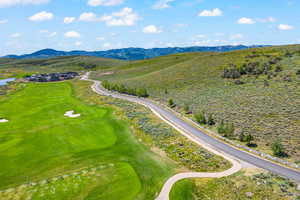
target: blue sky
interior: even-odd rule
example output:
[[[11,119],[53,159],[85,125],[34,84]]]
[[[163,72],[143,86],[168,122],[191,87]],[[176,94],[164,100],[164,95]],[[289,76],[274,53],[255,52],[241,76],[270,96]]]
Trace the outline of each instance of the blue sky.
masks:
[[[300,25],[300,1],[294,0],[269,0],[263,1],[243,0],[124,0],[0,0],[0,55],[28,53],[45,48],[52,48],[60,50],[102,50],[129,47],[141,47],[145,48],[175,46],[209,46],[235,44],[291,44],[300,43],[299,29]]]

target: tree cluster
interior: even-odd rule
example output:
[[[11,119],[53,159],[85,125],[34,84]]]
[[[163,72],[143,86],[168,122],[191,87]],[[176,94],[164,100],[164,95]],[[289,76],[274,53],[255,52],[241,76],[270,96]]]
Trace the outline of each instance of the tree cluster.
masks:
[[[122,84],[115,84],[111,83],[108,81],[103,81],[102,84],[102,86],[106,89],[113,91],[117,91],[117,92],[126,94],[141,97],[149,97],[149,95],[146,89],[144,88],[129,88]]]
[[[216,124],[215,120],[213,119],[213,115],[211,114],[208,115],[208,118],[203,111],[201,112],[196,113],[195,112],[194,117],[196,121],[197,122],[202,125],[207,125],[212,126]]]
[[[275,57],[277,58],[271,58],[269,61],[265,62],[262,63],[257,61],[253,62],[247,62],[238,67],[238,66],[234,64],[230,64],[230,66],[229,67],[224,69],[221,75],[222,78],[233,79],[237,79],[244,75],[251,75],[258,76],[263,74],[268,75],[273,68],[273,65],[276,65],[275,70],[275,72],[280,72],[282,71],[282,67],[277,63],[282,59],[279,57]]]
[[[240,142],[246,142],[246,145],[250,147],[253,146],[255,145],[252,143],[254,141],[254,137],[250,134],[244,134],[244,132],[242,132],[239,137]]]

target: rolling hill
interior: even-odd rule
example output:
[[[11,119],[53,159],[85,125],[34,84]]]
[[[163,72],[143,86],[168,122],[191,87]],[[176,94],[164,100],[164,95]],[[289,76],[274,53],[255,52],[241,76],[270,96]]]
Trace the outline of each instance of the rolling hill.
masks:
[[[185,106],[194,113],[205,111],[206,116],[212,115],[218,125],[223,120],[227,123],[234,123],[235,133],[230,138],[238,141],[241,134],[250,134],[254,136],[254,141],[257,145],[256,149],[272,154],[271,145],[279,139],[288,155],[287,159],[300,164],[300,150],[299,146],[300,138],[300,117],[299,113],[300,77],[300,54],[300,45],[287,46],[269,47],[221,53],[188,53],[165,56],[147,60],[132,62],[125,66],[107,68],[94,73],[93,77],[102,80],[107,80],[113,83],[123,84],[127,87],[132,88],[143,87],[147,89],[151,97],[166,104],[170,98],[175,102],[177,111],[184,112]],[[103,72],[111,72],[104,76]],[[210,128],[216,131],[216,126]],[[188,116],[193,118],[192,113]]]

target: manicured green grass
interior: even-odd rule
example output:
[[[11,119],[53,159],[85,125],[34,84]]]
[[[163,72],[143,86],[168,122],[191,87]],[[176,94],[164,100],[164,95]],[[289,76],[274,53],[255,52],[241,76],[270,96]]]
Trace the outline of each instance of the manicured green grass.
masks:
[[[0,117],[6,118],[10,122],[0,124],[0,190],[16,187],[23,184],[33,183],[70,174],[90,166],[98,166],[110,164],[112,169],[102,173],[88,180],[78,183],[78,187],[68,183],[69,178],[61,179],[59,184],[66,186],[62,187],[52,182],[45,186],[35,186],[44,188],[41,196],[41,188],[34,188],[24,187],[26,192],[29,188],[33,199],[44,199],[43,195],[47,195],[47,199],[153,199],[166,179],[173,174],[176,165],[169,160],[164,159],[150,152],[148,148],[136,140],[127,123],[116,119],[111,108],[102,106],[90,100],[98,96],[86,96],[85,91],[90,90],[88,82],[77,81],[78,82],[44,83],[40,84],[30,83],[23,89],[10,95],[6,98],[0,98]],[[78,118],[68,118],[64,116],[65,112],[71,110],[82,115]],[[11,195],[16,191],[12,189],[5,193],[1,191],[0,195]],[[21,192],[19,196],[25,195]]]
[[[298,146],[300,139],[300,114],[295,110],[299,110],[298,97],[300,94],[300,75],[296,75],[296,71],[300,69],[300,45],[271,47],[222,53],[198,53],[171,55],[143,61],[139,61],[126,66],[117,67],[113,67],[93,73],[93,78],[101,80],[108,80],[113,83],[120,83],[131,88],[140,87],[147,88],[150,97],[167,105],[168,100],[172,98],[177,106],[175,109],[180,112],[184,113],[183,109],[185,105],[189,106],[191,111],[196,112],[205,111],[206,114],[212,114],[216,122],[219,123],[223,120],[229,123],[234,123],[236,129],[234,138],[238,139],[239,135],[242,131],[253,135],[258,146],[256,149],[267,153],[272,154],[271,145],[276,139],[280,138],[288,154],[291,161],[300,163],[300,149]],[[275,57],[280,57],[283,59],[276,64],[272,66],[271,75],[250,76],[244,75],[240,80],[246,83],[242,85],[235,85],[233,80],[221,78],[222,69],[229,67],[231,63],[240,66],[246,62],[257,62],[264,63]],[[276,65],[281,65],[283,72],[275,72]],[[284,81],[285,76],[290,76],[292,82]],[[112,74],[102,76],[105,71],[115,72]],[[292,56],[286,56],[286,52],[293,52]],[[265,79],[269,83],[269,87],[264,86]],[[193,114],[187,116],[193,118]]]
[[[180,198],[184,197],[184,200],[194,200],[195,198],[195,194],[194,194],[196,187],[195,183],[190,179],[185,179],[176,183],[173,187],[171,191],[170,196],[169,195],[170,200],[183,200]]]

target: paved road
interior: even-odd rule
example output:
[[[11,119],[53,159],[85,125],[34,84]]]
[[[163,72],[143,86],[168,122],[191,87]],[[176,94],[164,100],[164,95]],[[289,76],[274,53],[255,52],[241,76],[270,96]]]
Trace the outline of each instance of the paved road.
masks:
[[[241,165],[237,162],[235,162],[232,168],[223,172],[209,173],[196,173],[192,172],[188,173],[183,173],[177,174],[174,176],[168,179],[166,183],[164,185],[159,195],[155,200],[169,200],[169,195],[171,191],[171,190],[175,183],[183,179],[190,178],[220,178],[224,177],[229,176],[241,170]]]
[[[217,150],[223,152],[236,158],[240,160],[244,161],[260,168],[262,168],[276,174],[284,177],[289,178],[300,183],[300,172],[274,163],[243,151],[235,148],[206,134],[202,132],[198,129],[187,122],[181,119],[171,112],[147,99],[130,96],[117,93],[113,93],[104,89],[101,85],[99,81],[94,81],[93,90],[103,95],[110,96],[115,98],[124,99],[133,102],[141,104],[148,107],[157,114],[158,114],[171,124],[175,126],[181,130],[192,135],[198,139],[208,144]],[[87,79],[88,75],[83,78]]]

